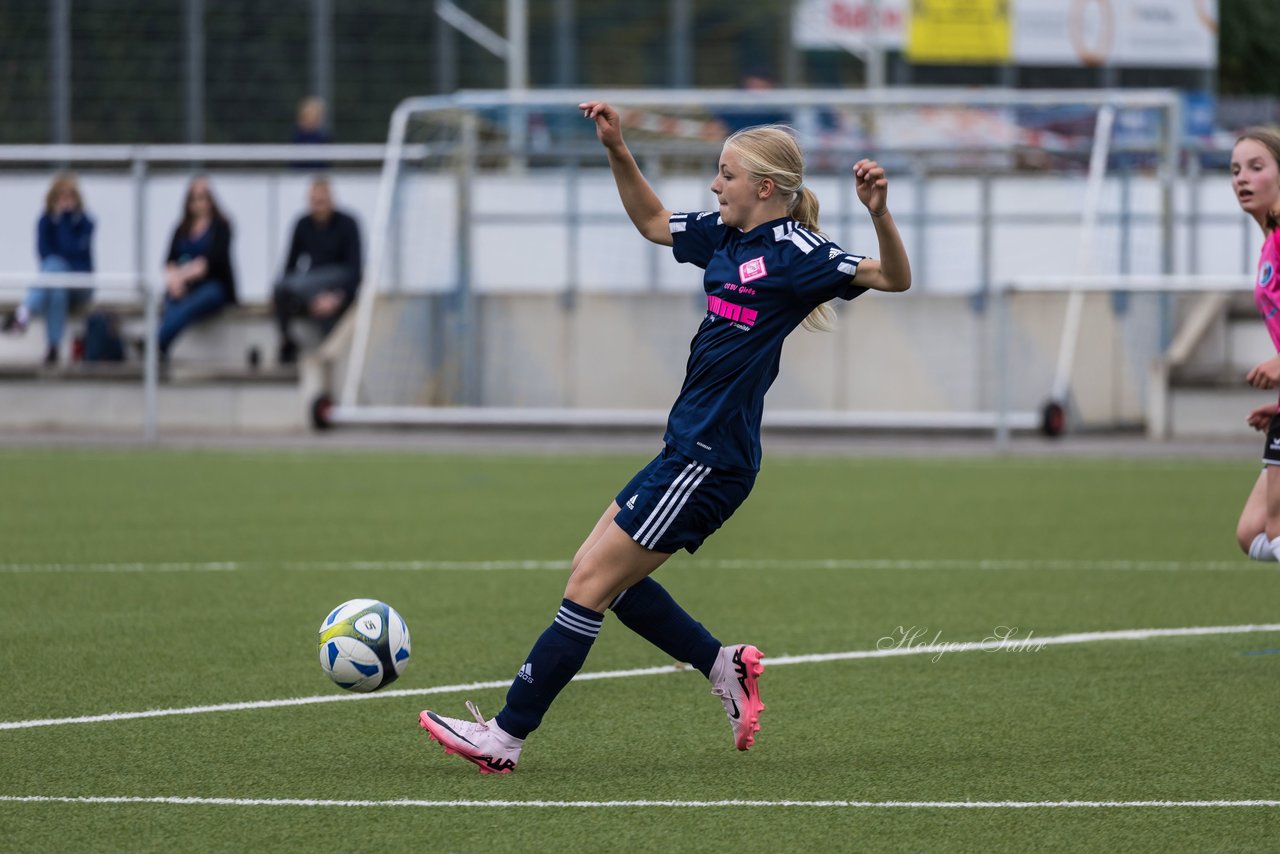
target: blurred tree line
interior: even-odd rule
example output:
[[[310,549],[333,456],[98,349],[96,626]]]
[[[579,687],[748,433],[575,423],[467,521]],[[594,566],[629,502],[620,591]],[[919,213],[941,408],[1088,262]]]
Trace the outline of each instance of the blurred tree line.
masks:
[[[1280,3],[1275,0],[1219,0],[1219,50],[1218,95],[1261,96],[1280,96]]]

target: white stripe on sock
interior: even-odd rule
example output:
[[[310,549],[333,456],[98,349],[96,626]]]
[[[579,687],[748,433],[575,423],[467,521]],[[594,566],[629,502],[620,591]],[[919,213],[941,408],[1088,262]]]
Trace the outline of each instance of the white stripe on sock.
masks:
[[[571,631],[592,639],[596,638],[598,634],[598,629],[594,631],[587,630],[566,621],[558,614],[553,622]]]
[[[583,617],[565,609],[561,608],[557,615],[557,619],[561,619],[584,630],[599,631],[602,625],[602,620],[598,621]]]

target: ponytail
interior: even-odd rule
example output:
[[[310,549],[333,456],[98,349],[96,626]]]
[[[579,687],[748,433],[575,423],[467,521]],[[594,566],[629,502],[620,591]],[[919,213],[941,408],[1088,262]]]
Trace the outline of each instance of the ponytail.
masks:
[[[818,224],[819,202],[815,194],[806,186],[802,186],[799,191],[791,215],[799,225],[815,233],[820,233]],[[801,323],[805,331],[818,332],[834,332],[836,327],[836,313],[830,305],[823,303],[814,308]]]
[[[802,186],[798,191],[795,202],[790,214],[800,225],[810,231],[819,233],[818,219],[819,211],[819,202],[815,194],[806,186]]]

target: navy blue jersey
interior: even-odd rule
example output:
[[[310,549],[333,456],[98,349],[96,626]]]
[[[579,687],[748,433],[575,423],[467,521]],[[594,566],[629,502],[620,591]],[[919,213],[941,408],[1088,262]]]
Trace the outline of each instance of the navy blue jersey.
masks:
[[[668,418],[665,441],[693,459],[715,468],[756,472],[760,463],[760,429],[764,395],[778,374],[783,341],[815,307],[834,298],[851,299],[867,290],[852,283],[862,256],[848,254],[826,238],[804,228],[788,217],[761,224],[747,233],[724,225],[716,212],[672,214],[670,222],[675,260],[703,267],[708,312],[692,340],[684,384]]]

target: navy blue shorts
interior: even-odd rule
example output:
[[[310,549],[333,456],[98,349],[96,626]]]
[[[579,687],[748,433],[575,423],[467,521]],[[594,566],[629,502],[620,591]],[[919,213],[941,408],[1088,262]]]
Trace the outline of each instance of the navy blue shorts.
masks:
[[[646,549],[663,553],[674,553],[682,548],[692,553],[735,512],[751,491],[756,476],[754,472],[720,471],[714,470],[667,446],[618,493],[616,500],[620,510],[614,520],[625,532]]]
[[[1280,414],[1271,417],[1264,447],[1263,458],[1264,467],[1280,465]]]

